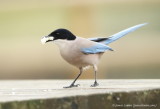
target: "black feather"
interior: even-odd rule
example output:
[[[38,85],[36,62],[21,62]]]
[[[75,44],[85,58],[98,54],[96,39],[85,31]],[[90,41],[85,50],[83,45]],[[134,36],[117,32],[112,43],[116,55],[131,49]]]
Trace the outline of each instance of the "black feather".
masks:
[[[97,42],[101,42],[107,40],[109,38],[99,38],[91,40],[92,41]]]

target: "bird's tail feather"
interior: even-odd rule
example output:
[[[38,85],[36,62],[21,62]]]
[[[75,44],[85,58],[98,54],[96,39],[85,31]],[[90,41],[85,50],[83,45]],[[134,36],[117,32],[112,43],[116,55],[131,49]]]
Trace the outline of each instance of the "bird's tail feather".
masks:
[[[145,24],[140,24],[129,28],[121,31],[109,37],[105,40],[103,42],[104,44],[108,44],[115,41],[124,36],[131,32],[132,32],[145,25],[149,23],[143,23]]]

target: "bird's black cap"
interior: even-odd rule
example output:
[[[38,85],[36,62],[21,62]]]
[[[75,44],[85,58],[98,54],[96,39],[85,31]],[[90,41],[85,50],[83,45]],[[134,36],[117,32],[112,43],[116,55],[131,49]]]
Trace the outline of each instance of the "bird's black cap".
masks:
[[[60,28],[62,29],[58,29],[54,31],[47,36],[52,37],[54,37],[54,40],[61,39],[74,40],[76,39],[76,36],[69,31],[70,30],[64,29]]]

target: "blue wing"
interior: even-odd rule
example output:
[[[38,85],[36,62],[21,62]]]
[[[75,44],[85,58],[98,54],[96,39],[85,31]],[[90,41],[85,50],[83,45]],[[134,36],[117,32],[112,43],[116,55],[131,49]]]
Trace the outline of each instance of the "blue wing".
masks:
[[[143,23],[145,24],[140,24],[129,28],[121,31],[107,38],[89,38],[89,40],[97,42],[101,42],[105,44],[108,44],[119,39],[120,38],[128,34],[129,33],[134,31],[143,26],[147,24],[148,23]]]
[[[86,54],[93,54],[105,52],[106,50],[110,50],[113,51],[113,49],[106,45],[99,43],[96,44],[90,47],[86,48],[82,48],[81,51]]]

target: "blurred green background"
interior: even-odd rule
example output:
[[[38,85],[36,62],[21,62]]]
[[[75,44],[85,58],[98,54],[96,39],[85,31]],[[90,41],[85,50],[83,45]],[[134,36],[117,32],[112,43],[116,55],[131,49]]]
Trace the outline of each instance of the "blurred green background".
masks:
[[[119,40],[109,45],[116,51],[112,52],[108,52],[103,55],[99,65],[98,78],[107,79],[120,78],[118,79],[129,78],[160,78],[160,0],[0,0],[0,79],[68,79],[66,78],[73,79],[78,73],[78,69],[70,65],[62,59],[59,53],[58,47],[52,43],[42,45],[40,41],[41,37],[47,35],[54,30],[60,28],[66,28],[72,31],[75,35],[83,37],[107,37],[129,27],[142,23],[148,22],[149,24],[141,28]],[[81,78],[86,79],[93,78],[93,70],[89,69],[83,73]]]

